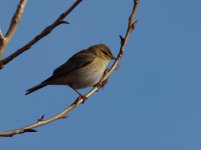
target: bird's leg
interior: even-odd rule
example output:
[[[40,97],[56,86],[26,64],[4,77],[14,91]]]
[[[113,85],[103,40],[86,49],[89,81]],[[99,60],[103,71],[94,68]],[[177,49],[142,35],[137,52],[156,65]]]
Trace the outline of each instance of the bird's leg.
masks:
[[[71,86],[70,86],[75,92],[79,94],[79,95],[83,100],[82,104],[84,104],[85,100],[89,98],[83,95],[77,90]],[[79,98],[76,100],[75,105],[78,101],[77,100],[79,100]]]

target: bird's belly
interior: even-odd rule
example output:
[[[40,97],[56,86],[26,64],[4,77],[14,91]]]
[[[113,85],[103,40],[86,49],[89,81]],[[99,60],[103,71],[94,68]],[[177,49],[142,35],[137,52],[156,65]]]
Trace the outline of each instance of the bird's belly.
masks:
[[[93,64],[90,65],[81,69],[79,69],[79,73],[74,73],[74,76],[69,85],[76,89],[80,89],[95,85],[100,79],[102,76],[106,67],[103,63],[101,67],[93,66]]]
[[[84,71],[78,75],[77,76],[74,80],[74,82],[70,83],[72,84],[70,85],[76,89],[79,89],[84,88],[95,85],[100,79],[102,77],[104,70],[102,70],[94,69],[89,72],[91,73],[86,73],[86,71]]]

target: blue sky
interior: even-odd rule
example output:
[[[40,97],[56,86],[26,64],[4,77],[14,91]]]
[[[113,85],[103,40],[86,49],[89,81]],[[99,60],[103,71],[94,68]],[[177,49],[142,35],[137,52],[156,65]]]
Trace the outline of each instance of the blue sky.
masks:
[[[77,108],[69,114],[69,118],[61,120],[37,129],[39,133],[29,133],[8,138],[1,138],[0,142],[2,149],[42,149],[73,149],[120,150],[125,149],[148,150],[187,150],[191,149],[196,150],[201,149],[201,69],[201,27],[201,14],[200,9],[201,1],[197,0],[190,2],[186,0],[181,1],[164,1],[159,0],[145,1],[141,0],[137,14],[138,24],[134,32],[127,43],[124,56],[120,63],[120,68],[112,74],[107,85],[97,93],[90,97],[89,101]],[[127,20],[132,8],[132,0],[108,0],[98,1],[88,0],[81,3],[66,19],[70,24],[60,26],[25,53],[7,65],[0,73],[0,89],[1,93],[0,104],[1,131],[15,128],[32,123],[43,114],[49,117],[59,112],[74,101],[77,95],[74,91],[64,86],[49,86],[27,96],[24,95],[26,89],[49,77],[54,69],[63,63],[73,54],[82,49],[97,43],[105,43],[112,49],[114,54],[118,53],[120,43],[119,34],[124,35],[127,25]],[[61,0],[53,1],[44,0],[39,2],[35,1],[28,1],[23,18],[15,35],[11,41],[4,56],[7,56],[30,40],[45,27],[55,20],[59,14],[68,8],[74,1]],[[1,1],[0,10],[0,27],[4,34],[8,27],[10,20],[18,2],[17,0]],[[84,94],[91,88],[80,91]]]

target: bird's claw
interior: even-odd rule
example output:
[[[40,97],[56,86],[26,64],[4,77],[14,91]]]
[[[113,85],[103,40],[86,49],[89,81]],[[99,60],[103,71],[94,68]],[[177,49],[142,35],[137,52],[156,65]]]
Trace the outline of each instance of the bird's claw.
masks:
[[[82,104],[84,104],[84,103],[88,98],[88,97],[84,95],[80,95],[75,101],[73,104],[77,105],[80,101],[82,98]]]

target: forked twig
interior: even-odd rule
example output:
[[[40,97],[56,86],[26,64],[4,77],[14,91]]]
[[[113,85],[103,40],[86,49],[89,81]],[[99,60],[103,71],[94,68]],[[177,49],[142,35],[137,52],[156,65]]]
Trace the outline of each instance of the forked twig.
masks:
[[[18,129],[2,132],[0,132],[0,136],[2,136],[9,137],[14,135],[23,133],[28,132],[36,132],[35,128],[38,127],[42,126],[57,120],[59,119],[66,118],[69,112],[79,105],[83,103],[83,99],[80,97],[79,97],[75,100],[76,101],[59,113],[47,119],[44,119],[44,116],[43,116],[34,123],[30,125]],[[106,80],[107,80],[111,73],[118,67],[118,63],[120,60],[123,54],[125,46],[127,42],[130,35],[135,28],[137,21],[133,21],[136,13],[137,7],[138,9],[139,0],[134,0],[134,3],[132,12],[129,18],[127,30],[125,36],[125,37],[120,36],[121,42],[121,44],[119,52],[117,58],[113,64],[107,71],[99,83],[101,84],[98,85],[102,85],[101,83],[102,83]],[[84,96],[88,98],[90,96],[95,92],[101,88],[101,87],[97,85],[92,89],[85,95]]]
[[[68,24],[68,22],[63,20],[65,19],[64,18],[71,12],[72,12],[72,10],[83,0],[77,0],[71,7],[60,15],[52,24],[48,26],[30,41],[22,47],[15,51],[14,53],[0,61],[0,69],[4,68],[2,67],[4,66],[18,56],[29,49],[36,43],[42,39],[44,37],[50,33],[54,29],[58,26],[62,24]]]
[[[16,11],[13,16],[11,20],[11,22],[8,30],[5,36],[4,36],[2,32],[0,30],[0,58],[2,58],[2,56],[9,42],[13,36],[16,31],[20,21],[23,14],[23,12],[27,2],[27,0],[21,0],[18,5]]]

